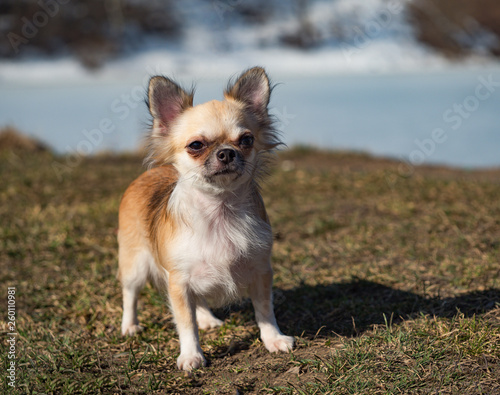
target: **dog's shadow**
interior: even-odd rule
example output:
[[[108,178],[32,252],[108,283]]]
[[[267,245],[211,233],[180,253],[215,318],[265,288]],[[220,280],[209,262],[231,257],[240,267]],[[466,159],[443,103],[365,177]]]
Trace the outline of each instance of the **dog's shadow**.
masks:
[[[345,336],[356,336],[378,324],[384,324],[390,321],[396,323],[406,319],[416,318],[422,314],[439,317],[452,317],[459,312],[469,317],[475,314],[484,313],[493,309],[500,304],[500,289],[494,289],[469,293],[454,297],[443,298],[437,297],[424,297],[411,292],[394,289],[377,283],[364,280],[356,280],[346,283],[337,283],[314,286],[304,285],[291,290],[275,290],[275,307],[277,318],[284,332],[296,335],[303,335],[307,337],[320,336],[331,336],[332,332]]]
[[[312,286],[304,284],[291,290],[274,289],[274,304],[278,323],[284,333],[309,338],[330,336],[334,333],[344,336],[357,336],[376,325],[388,322],[396,323],[408,319],[416,318],[422,314],[439,317],[453,317],[459,312],[467,317],[492,310],[500,304],[500,289],[494,289],[469,293],[454,297],[443,298],[421,296],[415,293],[394,289],[374,282],[358,279],[351,282]],[[250,301],[238,306],[217,311],[218,315],[227,317],[232,313],[239,312],[250,317],[252,308]]]

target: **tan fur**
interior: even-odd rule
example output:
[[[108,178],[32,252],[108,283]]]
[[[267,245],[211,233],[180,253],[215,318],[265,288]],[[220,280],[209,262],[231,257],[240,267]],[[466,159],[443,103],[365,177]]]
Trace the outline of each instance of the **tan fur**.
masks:
[[[141,329],[137,319],[137,296],[147,279],[168,290],[168,295],[180,338],[181,354],[178,359],[179,369],[190,370],[206,363],[198,341],[198,328],[206,329],[223,324],[208,309],[205,297],[219,304],[249,294],[255,307],[257,320],[265,346],[271,351],[288,351],[293,345],[293,338],[282,335],[275,321],[272,303],[272,270],[270,266],[272,235],[267,215],[257,182],[265,163],[263,159],[268,151],[275,147],[278,141],[267,111],[270,89],[269,80],[262,69],[254,68],[245,73],[225,93],[226,100],[209,102],[192,108],[192,95],[185,92],[172,81],[161,77],[154,77],[150,82],[149,105],[154,120],[151,134],[149,162],[160,166],[147,171],[131,184],[124,194],[119,210],[119,277],[122,283],[124,305],[122,333],[132,335]]]
[[[171,166],[164,166],[146,171],[128,187],[122,199],[119,210],[119,242],[121,249],[134,250],[147,248],[156,253],[158,242],[157,238],[163,236],[167,238],[175,233],[175,223],[166,214],[166,205],[178,177],[177,171]],[[120,263],[119,272],[119,278],[121,278],[121,272],[130,269]],[[155,263],[161,264],[160,260],[156,258]]]

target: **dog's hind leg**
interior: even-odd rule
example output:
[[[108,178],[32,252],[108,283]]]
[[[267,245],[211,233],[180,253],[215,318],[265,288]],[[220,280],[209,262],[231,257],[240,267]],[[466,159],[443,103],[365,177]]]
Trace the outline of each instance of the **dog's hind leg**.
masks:
[[[119,258],[119,264],[120,270],[119,274],[122,285],[123,297],[123,313],[121,329],[122,335],[133,335],[143,329],[139,324],[137,316],[137,303],[139,294],[148,279],[152,257],[149,251],[127,251],[126,247],[120,247]]]
[[[203,298],[199,298],[196,303],[196,319],[199,329],[205,330],[221,326],[223,322],[215,317],[208,306],[207,302]]]

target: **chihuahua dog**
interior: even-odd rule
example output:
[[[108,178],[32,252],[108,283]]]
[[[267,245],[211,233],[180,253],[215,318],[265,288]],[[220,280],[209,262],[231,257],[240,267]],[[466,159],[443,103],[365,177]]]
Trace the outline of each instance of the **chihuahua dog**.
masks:
[[[294,338],[283,335],[276,322],[272,301],[272,272],[270,261],[273,236],[257,181],[265,169],[266,157],[280,142],[268,111],[271,87],[264,69],[256,67],[246,71],[224,90],[224,99],[193,106],[193,92],[184,90],[172,80],[157,75],[150,80],[147,105],[154,120],[148,143],[149,154],[147,160],[153,167],[133,182],[125,192],[119,209],[119,276],[123,289],[123,304],[122,335],[132,335],[141,330],[137,317],[138,294],[149,278],[159,287],[166,287],[180,341],[180,355],[177,360],[178,369],[190,371],[206,364],[199,342],[198,329],[208,329],[223,325],[209,310],[208,304],[220,306],[247,296],[251,298],[263,343],[270,352],[292,350]]]

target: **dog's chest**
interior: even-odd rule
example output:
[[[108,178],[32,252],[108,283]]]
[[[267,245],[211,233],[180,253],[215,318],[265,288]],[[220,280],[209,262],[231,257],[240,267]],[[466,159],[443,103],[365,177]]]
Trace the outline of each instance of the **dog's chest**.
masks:
[[[269,255],[272,242],[272,235],[269,225],[254,215],[251,210],[244,208],[236,210],[222,204],[211,206],[199,205],[190,209],[188,221],[179,229],[174,245],[172,257],[175,262],[176,268],[184,272],[191,288],[195,293],[207,296],[232,294],[236,298],[240,288],[247,286],[256,273],[262,269],[262,265],[267,264],[266,259]]]

